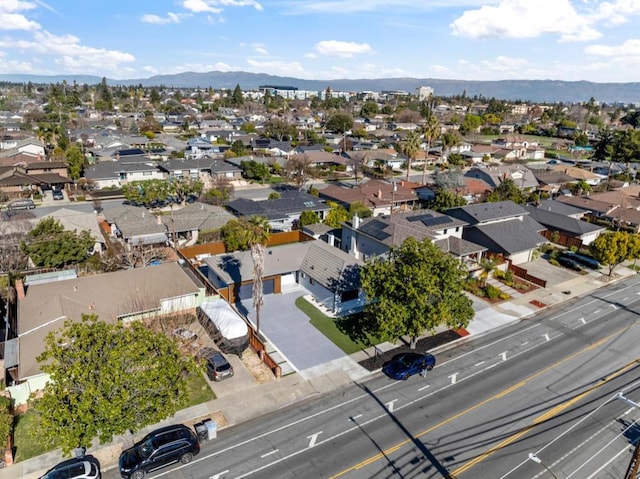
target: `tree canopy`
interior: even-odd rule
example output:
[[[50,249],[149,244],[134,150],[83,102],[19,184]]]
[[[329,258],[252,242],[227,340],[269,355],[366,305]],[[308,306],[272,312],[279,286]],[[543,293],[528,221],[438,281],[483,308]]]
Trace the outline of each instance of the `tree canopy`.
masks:
[[[613,232],[607,232],[600,235],[589,246],[590,251],[594,258],[602,264],[608,267],[608,275],[611,276],[615,268],[624,261],[634,259],[640,258],[640,237],[636,234],[631,233],[624,231],[617,231]]]
[[[525,196],[512,179],[508,178],[500,183],[487,197],[487,202],[496,202],[509,200],[519,204],[525,202],[526,200]]]
[[[341,226],[341,223],[349,220],[350,216],[348,211],[341,205],[335,202],[328,201],[327,204],[331,209],[330,209],[323,223],[333,228],[337,228]]]
[[[439,249],[429,240],[419,241],[410,236],[402,245],[391,249],[387,258],[377,257],[368,261],[361,270],[361,278],[362,288],[369,302],[365,308],[364,329],[382,339],[395,341],[404,336],[411,337],[411,348],[415,347],[418,337],[428,331],[433,333],[439,325],[445,325],[450,328],[461,328],[467,326],[473,317],[474,313],[471,300],[463,293],[463,285],[467,272],[457,260]]]
[[[443,212],[448,209],[456,207],[465,206],[467,202],[465,198],[450,190],[438,189],[435,194],[435,197],[432,201],[428,202],[428,207],[431,209],[439,212]]]
[[[94,240],[88,230],[80,232],[65,230],[59,221],[49,216],[39,221],[35,228],[28,233],[26,238],[21,244],[21,252],[30,257],[34,264],[40,267],[57,268],[72,264],[77,264],[87,259],[90,250],[94,244]]]
[[[350,114],[338,112],[330,116],[327,120],[325,125],[326,129],[338,133],[343,133],[352,129],[353,125],[353,118]]]
[[[228,221],[221,229],[223,240],[227,251],[243,251],[250,250],[253,244],[264,244],[268,239],[270,234],[266,218],[258,216],[254,216],[248,219],[244,218]]]
[[[59,332],[48,334],[45,341],[45,351],[37,358],[42,370],[51,376],[42,396],[34,405],[41,418],[44,439],[60,446],[67,453],[79,445],[89,445],[96,436],[103,443],[111,441],[114,436],[137,430],[171,416],[186,402],[186,372],[195,370],[195,362],[180,353],[176,344],[164,334],[153,332],[137,321],[126,326],[121,323],[111,324],[98,320],[97,315],[83,315],[82,321],[67,321]]]

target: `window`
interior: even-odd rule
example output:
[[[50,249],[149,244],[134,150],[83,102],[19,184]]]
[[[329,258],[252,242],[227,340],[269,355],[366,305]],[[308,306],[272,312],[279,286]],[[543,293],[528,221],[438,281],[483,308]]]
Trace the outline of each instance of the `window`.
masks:
[[[150,171],[144,171],[143,174],[143,176],[151,176],[152,174],[152,172]]]
[[[359,295],[359,290],[355,290],[345,291],[341,293],[341,301],[344,302],[353,300],[358,299]]]

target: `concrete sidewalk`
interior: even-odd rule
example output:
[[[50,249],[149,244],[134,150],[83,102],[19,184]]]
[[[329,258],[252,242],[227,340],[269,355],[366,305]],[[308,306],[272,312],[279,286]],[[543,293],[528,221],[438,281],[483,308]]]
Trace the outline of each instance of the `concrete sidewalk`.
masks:
[[[270,412],[332,391],[356,381],[360,381],[373,374],[357,363],[376,353],[373,347],[360,352],[321,364],[264,384],[256,384],[244,390],[180,411],[172,418],[139,432],[136,437],[163,425],[180,422],[190,424],[221,413],[227,423],[221,429],[259,417]],[[602,274],[592,273],[574,278],[547,288],[540,288],[504,302],[492,305],[478,298],[473,298],[476,316],[467,329],[471,337],[485,334],[518,320],[534,315],[544,309],[587,294],[604,286],[636,274],[636,272],[621,265],[615,270],[616,276],[610,280]],[[63,459],[58,450],[21,462],[0,470],[0,479],[36,479],[48,469]],[[127,438],[121,437],[106,445],[93,445],[86,453],[98,458],[104,471],[116,467],[119,455]],[[375,347],[385,352],[398,346],[390,343],[384,343]],[[455,341],[436,349],[441,350],[455,346]]]

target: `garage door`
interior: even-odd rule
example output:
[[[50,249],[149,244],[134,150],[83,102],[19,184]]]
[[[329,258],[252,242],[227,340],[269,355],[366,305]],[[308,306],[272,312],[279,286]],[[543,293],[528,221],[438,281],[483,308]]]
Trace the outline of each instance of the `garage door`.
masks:
[[[238,293],[237,300],[243,300],[252,298],[253,284],[249,283],[240,286]],[[274,294],[275,283],[274,279],[270,279],[263,282],[263,295]]]

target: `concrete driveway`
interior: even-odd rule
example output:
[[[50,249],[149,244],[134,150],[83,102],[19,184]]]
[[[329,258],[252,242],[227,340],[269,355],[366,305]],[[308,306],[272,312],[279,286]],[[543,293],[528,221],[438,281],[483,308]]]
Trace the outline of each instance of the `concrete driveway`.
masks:
[[[555,266],[551,264],[545,259],[536,259],[538,260],[517,265],[527,270],[527,271],[531,275],[547,281],[547,289],[555,285],[583,276],[579,273],[560,266]]]
[[[280,294],[273,294],[265,296],[260,315],[260,331],[282,354],[298,372],[346,356],[344,352],[335,345],[309,322],[309,317],[296,307],[295,300],[299,297],[310,293],[306,290],[301,288],[294,291]],[[239,307],[243,308],[251,322],[255,325],[255,312],[253,308],[251,299],[245,299]]]

